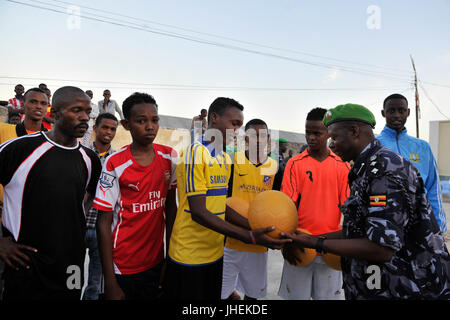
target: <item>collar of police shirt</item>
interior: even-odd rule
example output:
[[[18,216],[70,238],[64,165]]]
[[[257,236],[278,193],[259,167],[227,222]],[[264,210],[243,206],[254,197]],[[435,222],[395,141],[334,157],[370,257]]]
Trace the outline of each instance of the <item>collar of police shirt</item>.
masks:
[[[380,143],[377,139],[375,139],[367,145],[360,154],[358,158],[356,159],[352,168],[349,173],[348,179],[348,183],[351,184],[354,180],[360,174],[362,170],[366,165],[371,156],[372,155],[382,147]]]

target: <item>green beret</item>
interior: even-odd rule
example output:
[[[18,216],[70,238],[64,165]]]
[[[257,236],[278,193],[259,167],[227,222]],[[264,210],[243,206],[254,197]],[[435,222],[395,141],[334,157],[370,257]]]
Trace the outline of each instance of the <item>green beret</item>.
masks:
[[[364,106],[356,104],[350,104],[340,105],[334,108],[328,110],[324,116],[323,121],[324,125],[328,126],[333,123],[343,121],[358,121],[363,122],[369,124],[373,128],[375,127],[376,121],[374,116],[372,112]]]
[[[284,138],[281,138],[277,139],[277,142],[282,143],[289,143],[287,142],[289,141]]]

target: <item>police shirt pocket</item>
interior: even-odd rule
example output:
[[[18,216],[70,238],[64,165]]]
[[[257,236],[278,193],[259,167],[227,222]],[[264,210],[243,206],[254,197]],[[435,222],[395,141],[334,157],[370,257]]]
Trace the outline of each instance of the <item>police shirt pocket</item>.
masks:
[[[367,238],[371,241],[377,243],[381,245],[392,249],[398,251],[405,245],[404,234],[401,228],[397,225],[386,219],[372,216],[367,218],[366,222]]]
[[[360,236],[365,236],[365,214],[363,210],[363,204],[360,197],[354,196],[350,196],[345,202],[344,206],[342,208],[342,213],[344,217],[344,229],[349,231],[348,232],[347,236],[355,237]]]

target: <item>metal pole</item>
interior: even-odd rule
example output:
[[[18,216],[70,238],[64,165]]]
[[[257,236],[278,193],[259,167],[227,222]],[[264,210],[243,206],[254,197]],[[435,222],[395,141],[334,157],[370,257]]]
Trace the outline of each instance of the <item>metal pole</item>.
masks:
[[[419,102],[419,98],[417,82],[417,74],[414,61],[411,55],[410,56],[414,72],[414,77],[415,97],[415,106],[416,126],[416,137],[419,138],[419,121],[420,113]]]

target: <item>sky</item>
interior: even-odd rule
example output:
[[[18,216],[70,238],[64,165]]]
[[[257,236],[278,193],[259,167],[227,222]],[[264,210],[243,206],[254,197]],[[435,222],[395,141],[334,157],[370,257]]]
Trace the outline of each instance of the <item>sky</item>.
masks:
[[[192,118],[219,96],[237,99],[244,107],[244,122],[259,117],[268,123],[269,128],[303,133],[307,112],[315,107],[332,108],[343,103],[357,103],[366,106],[375,114],[377,122],[375,133],[379,133],[384,125],[381,110],[384,98],[393,93],[402,93],[409,101],[411,115],[406,125],[409,133],[415,135],[415,105],[411,56],[415,62],[418,74],[421,115],[419,122],[421,138],[428,140],[429,121],[450,119],[450,0],[420,1],[367,1],[235,0],[223,1],[207,0],[133,1],[41,0],[0,0],[0,37],[3,47],[0,53],[0,101],[13,97],[14,84],[21,83],[28,89],[44,81],[52,91],[64,85],[74,85],[94,92],[94,101],[101,101],[103,89],[110,89],[113,97],[120,105],[125,98],[135,91],[151,93],[159,104],[159,114]]]

